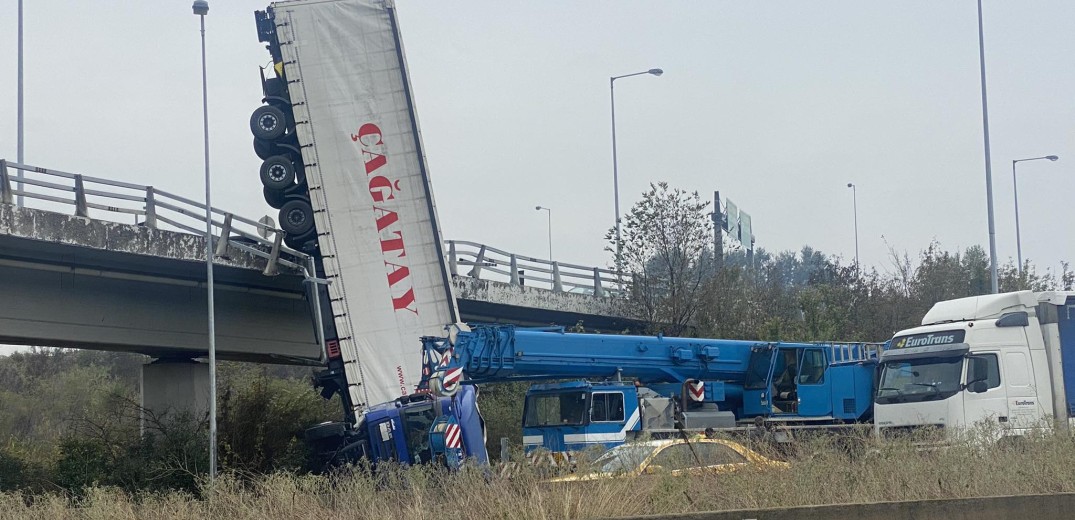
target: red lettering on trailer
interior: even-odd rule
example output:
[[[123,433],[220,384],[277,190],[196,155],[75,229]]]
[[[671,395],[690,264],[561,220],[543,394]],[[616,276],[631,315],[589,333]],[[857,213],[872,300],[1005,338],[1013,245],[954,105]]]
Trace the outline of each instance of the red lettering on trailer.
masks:
[[[366,123],[350,136],[353,142],[358,142],[362,148],[363,159],[370,195],[374,202],[381,205],[372,207],[377,216],[375,222],[380,238],[381,251],[385,258],[386,277],[392,292],[392,306],[395,311],[406,310],[418,315],[415,305],[415,298],[409,266],[396,262],[406,257],[406,246],[402,230],[398,229],[401,216],[394,210],[383,206],[386,202],[395,200],[397,192],[401,191],[400,180],[393,180],[382,174],[372,175],[387,164],[387,158],[383,151],[384,142],[380,128],[373,123]],[[401,386],[406,395],[402,369],[398,368]]]

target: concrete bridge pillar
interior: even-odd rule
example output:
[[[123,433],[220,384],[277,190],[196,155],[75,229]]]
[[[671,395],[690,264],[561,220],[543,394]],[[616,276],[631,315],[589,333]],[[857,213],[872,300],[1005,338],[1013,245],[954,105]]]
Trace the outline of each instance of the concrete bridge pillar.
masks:
[[[205,420],[209,412],[209,367],[207,363],[199,362],[189,359],[178,359],[162,358],[142,366],[140,381],[142,414],[141,423],[144,432],[147,419],[165,419],[188,413],[196,420]]]

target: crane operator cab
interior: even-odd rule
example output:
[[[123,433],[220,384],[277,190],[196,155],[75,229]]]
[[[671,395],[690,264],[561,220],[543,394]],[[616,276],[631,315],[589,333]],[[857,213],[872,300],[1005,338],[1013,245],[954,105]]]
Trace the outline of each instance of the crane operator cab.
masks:
[[[777,356],[776,364],[772,386],[772,393],[773,413],[797,413],[798,403],[797,383],[799,371],[799,364],[795,350],[781,350]]]
[[[753,347],[744,384],[741,419],[764,417],[785,421],[850,420],[865,420],[873,390],[873,379],[878,347],[870,344],[791,344],[776,343]]]

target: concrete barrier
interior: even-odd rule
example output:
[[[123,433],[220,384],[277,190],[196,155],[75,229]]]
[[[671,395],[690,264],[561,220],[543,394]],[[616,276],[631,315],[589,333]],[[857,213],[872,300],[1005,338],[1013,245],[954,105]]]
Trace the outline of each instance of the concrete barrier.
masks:
[[[844,519],[867,520],[923,520],[932,519],[955,520],[1006,520],[1016,518],[1039,520],[1064,520],[1075,518],[1075,492],[1060,494],[1010,496],[933,500],[777,508],[771,509],[699,512],[670,515],[656,515],[625,518],[620,520],[678,520],[687,519],[710,520],[825,520]]]

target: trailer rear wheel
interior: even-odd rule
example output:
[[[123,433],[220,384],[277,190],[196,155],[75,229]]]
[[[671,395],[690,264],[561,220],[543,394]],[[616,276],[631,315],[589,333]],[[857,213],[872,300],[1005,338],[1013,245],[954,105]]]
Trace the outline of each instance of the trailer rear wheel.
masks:
[[[279,217],[280,227],[289,235],[297,237],[304,235],[312,230],[314,225],[312,208],[309,202],[305,200],[290,200],[283,205],[280,209]]]
[[[287,201],[285,193],[283,191],[271,189],[266,186],[263,190],[263,195],[266,202],[269,206],[275,209],[280,209]]]
[[[316,233],[312,230],[309,232],[300,236],[285,235],[284,242],[289,248],[305,252],[311,252],[316,249]]]
[[[280,154],[276,143],[255,137],[253,141],[253,146],[255,153],[260,159],[264,160],[276,155]]]
[[[272,141],[284,136],[287,126],[287,116],[281,109],[274,106],[264,105],[254,110],[251,116],[250,123],[251,130],[254,136],[261,139]]]
[[[283,190],[295,184],[296,176],[296,172],[291,160],[285,156],[278,155],[269,158],[264,161],[260,169],[260,176],[262,184],[267,188],[278,190]]]

